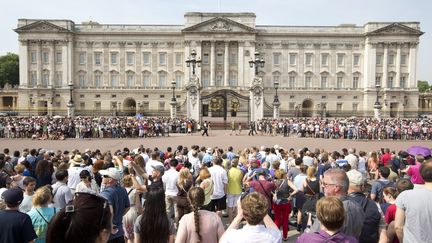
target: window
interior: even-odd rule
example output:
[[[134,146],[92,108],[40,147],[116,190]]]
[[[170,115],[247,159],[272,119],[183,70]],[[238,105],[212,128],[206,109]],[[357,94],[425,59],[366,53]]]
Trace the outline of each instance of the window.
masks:
[[[353,57],[353,65],[355,66],[359,66],[360,56],[359,54],[355,54]]]
[[[118,74],[116,73],[112,73],[111,76],[111,87],[118,87]]]
[[[289,102],[289,110],[294,110],[295,108],[295,102]]]
[[[182,53],[175,53],[175,65],[179,65],[181,66],[183,62],[182,59]]]
[[[389,76],[388,79],[387,84],[387,88],[393,88],[393,76]]]
[[[31,71],[30,74],[30,81],[29,86],[35,86],[37,83],[37,72],[35,71]]]
[[[82,73],[80,74],[79,75],[79,83],[80,87],[85,87],[86,83],[85,76],[86,75]]]
[[[403,74],[400,78],[400,88],[405,88],[406,84],[406,76],[404,75]]]
[[[48,86],[49,82],[49,73],[48,71],[44,71],[42,75],[42,86]]]
[[[97,52],[99,53],[94,53],[95,65],[100,65],[101,63],[101,53]]]
[[[273,74],[273,82],[272,87],[276,81],[277,82],[279,83],[280,75],[280,74],[277,72]]]
[[[133,65],[135,61],[135,54],[132,52],[128,52],[127,55],[127,64],[129,65]]]
[[[85,102],[80,102],[80,110],[85,110]]]
[[[216,75],[216,81],[215,85],[218,86],[223,86],[223,76],[222,72],[218,72]]]
[[[376,74],[375,83],[375,85],[381,85],[381,74]]]
[[[159,65],[166,65],[166,54],[165,52],[161,52],[160,54],[159,52]]]
[[[86,95],[80,94],[80,98],[85,98],[85,96]]]
[[[358,99],[358,96],[353,96],[353,99]]]
[[[160,73],[159,74],[159,85],[160,89],[162,87],[166,87],[166,73],[162,72]]]
[[[101,82],[102,84],[101,79],[101,75],[102,74],[99,73],[95,74],[95,87],[97,88],[101,87]]]
[[[112,52],[111,55],[111,63],[112,65],[116,65],[117,63],[117,52]]]
[[[143,102],[143,109],[144,111],[148,111],[149,109],[149,102]]]
[[[165,102],[161,101],[160,103],[159,101],[158,110],[159,112],[160,110],[160,112],[165,110]]]
[[[336,112],[339,113],[342,111],[342,103],[337,103],[336,108]]]
[[[280,53],[274,53],[273,56],[273,65],[280,65]]]
[[[84,65],[86,62],[85,61],[86,53],[84,52],[80,52],[79,55],[79,63],[80,65]]]
[[[37,53],[34,51],[33,50],[30,54],[31,63],[33,64],[37,63]]]
[[[57,71],[55,75],[55,86],[57,87],[61,87],[62,85],[62,73],[61,71]]]
[[[352,106],[352,111],[353,113],[357,112],[358,108],[358,103],[353,103]]]
[[[307,89],[311,88],[312,79],[311,74],[310,76],[309,74],[305,76],[305,88],[307,88]]]
[[[340,75],[336,77],[338,78],[337,79],[336,88],[338,89],[342,89],[343,87],[343,77],[344,76]]]
[[[151,76],[149,72],[144,72],[143,77],[143,86],[146,87],[150,87],[151,81]]]
[[[358,89],[358,85],[359,77],[357,76],[353,76],[353,80],[352,87],[354,89]]]
[[[203,64],[209,64],[209,54],[208,53],[204,53],[203,56],[203,61],[202,59]]]
[[[127,75],[127,79],[126,86],[129,88],[133,86],[134,84],[134,74],[132,73],[128,73]]]
[[[321,65],[323,66],[327,66],[328,64],[328,54],[324,53],[325,54],[321,54]]]
[[[56,63],[62,63],[62,53],[61,52],[57,52],[56,55]]]
[[[322,76],[321,77],[321,89],[326,89],[327,87],[327,77],[328,76],[324,75]]]
[[[102,96],[99,94],[97,94],[96,93],[95,98],[100,98]]]
[[[43,63],[46,64],[50,63],[49,62],[49,52],[45,51],[42,53],[43,61]]]
[[[294,53],[290,53],[289,56],[289,64],[292,65],[296,65],[296,59],[297,55]]]
[[[406,65],[407,54],[406,56],[406,54],[402,54],[401,57],[400,64],[402,65]]]
[[[182,83],[183,76],[181,72],[177,72],[175,75],[176,85],[177,88],[179,88],[183,86]]]
[[[202,83],[203,87],[209,87],[210,85],[210,73],[206,71],[204,73],[203,71],[202,78]]]
[[[338,54],[337,55],[337,65],[339,66],[343,66],[344,64],[344,58],[345,54],[341,53],[340,53]]]
[[[288,87],[292,89],[295,88],[296,76],[294,74],[290,74],[289,77]]]
[[[233,71],[232,70],[229,74],[229,85],[231,86],[235,86],[239,85],[237,83],[237,72]]]
[[[376,57],[376,65],[382,65],[382,54],[377,54]]]
[[[144,52],[143,55],[143,65],[149,65],[150,63],[150,53],[148,52]]]
[[[337,96],[337,99],[342,99],[342,96]]]
[[[229,64],[236,64],[237,62],[237,54],[235,53],[231,53],[230,56]]]
[[[394,65],[394,54],[389,54],[388,57],[388,64],[390,65]]]
[[[221,53],[217,53],[216,58],[216,64],[223,64],[223,54]]]
[[[308,53],[307,55],[306,53],[305,60],[305,65],[312,65],[312,54]]]
[[[95,103],[95,110],[97,111],[101,111],[101,103],[102,102],[98,101],[96,102]]]

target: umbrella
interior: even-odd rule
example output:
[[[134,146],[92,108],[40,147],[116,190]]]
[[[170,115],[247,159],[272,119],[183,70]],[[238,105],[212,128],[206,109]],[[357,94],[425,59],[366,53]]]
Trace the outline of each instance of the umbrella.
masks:
[[[427,148],[428,147],[418,146],[412,146],[406,150],[411,155],[415,156],[418,155],[422,155],[426,157],[431,155],[431,149]]]

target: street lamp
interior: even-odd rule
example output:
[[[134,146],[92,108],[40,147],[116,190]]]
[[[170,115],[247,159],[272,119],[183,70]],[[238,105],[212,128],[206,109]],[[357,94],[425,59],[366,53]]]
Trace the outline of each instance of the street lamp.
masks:
[[[279,84],[279,82],[278,81],[274,81],[275,94],[273,102],[274,109],[273,116],[274,119],[279,119],[279,115],[280,111],[279,112],[280,103],[278,98],[278,94],[277,92]]]
[[[378,120],[382,119],[381,118],[380,109],[381,111],[382,106],[379,101],[379,94],[381,86],[378,82],[375,86],[376,90],[376,101],[374,105],[374,117]]]
[[[200,67],[201,62],[200,58],[196,59],[196,56],[197,54],[195,50],[192,50],[190,57],[187,58],[186,63],[187,67],[191,67],[192,65],[192,74],[195,75],[195,66]]]
[[[177,106],[176,101],[175,92],[176,80],[172,80],[171,83],[172,87],[172,91],[173,91],[171,100],[170,105],[171,103],[171,109],[170,116],[171,118],[175,118],[176,116],[176,104]]]
[[[259,67],[263,68],[265,63],[264,59],[259,57],[260,53],[256,51],[254,54],[255,58],[256,59],[252,60],[249,61],[250,67],[251,68],[255,67],[255,74],[257,77],[258,73],[258,69]]]

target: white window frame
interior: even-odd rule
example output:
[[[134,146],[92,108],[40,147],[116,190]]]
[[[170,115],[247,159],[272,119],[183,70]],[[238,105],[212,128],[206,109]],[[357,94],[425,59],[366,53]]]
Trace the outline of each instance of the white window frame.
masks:
[[[209,64],[209,54],[208,53],[204,53],[203,56],[202,63],[205,64]]]
[[[376,56],[376,65],[382,65],[383,54],[379,53],[377,53]]]
[[[62,52],[56,52],[56,63],[61,64],[62,62]]]
[[[296,65],[297,61],[297,54],[295,53],[289,53],[289,64],[292,66]]]
[[[312,66],[313,60],[313,54],[311,53],[306,53],[305,56],[305,65],[308,66]],[[309,61],[308,59],[309,56]]]
[[[345,54],[343,53],[338,53],[337,56],[337,65],[340,66],[344,66],[345,64]]]
[[[329,54],[327,53],[321,53],[321,66],[328,66],[329,60]]]
[[[134,86],[134,81],[135,77],[134,73],[130,72],[128,74],[127,72],[126,81],[126,86],[130,88]]]
[[[127,65],[134,65],[135,61],[135,53],[133,52],[127,52],[126,55]]]
[[[162,66],[166,66],[167,64],[167,59],[166,61],[167,55],[167,53],[165,52],[159,52],[159,65]]]
[[[86,63],[86,53],[84,52],[79,52],[79,65],[85,65]]]
[[[273,66],[280,66],[281,64],[281,53],[273,53]]]
[[[94,59],[95,59],[94,61],[95,65],[101,65],[101,54],[103,53],[99,52],[95,52],[94,55]]]
[[[220,52],[216,54],[216,64],[220,65],[224,64],[224,53]]]
[[[354,54],[353,57],[353,66],[357,66],[356,67],[360,65],[360,54]]]
[[[149,72],[143,72],[143,87],[150,87],[151,85],[151,73]]]
[[[31,51],[30,56],[31,62],[32,64],[36,64],[37,62],[37,52],[35,51]]]
[[[151,63],[151,53],[149,52],[143,52],[142,57],[143,55],[143,65],[150,65]]]
[[[117,65],[118,63],[118,59],[117,61],[118,57],[118,52],[112,52],[110,53],[111,57],[111,65]]]
[[[175,53],[175,65],[180,66],[183,64],[183,57],[182,53]]]

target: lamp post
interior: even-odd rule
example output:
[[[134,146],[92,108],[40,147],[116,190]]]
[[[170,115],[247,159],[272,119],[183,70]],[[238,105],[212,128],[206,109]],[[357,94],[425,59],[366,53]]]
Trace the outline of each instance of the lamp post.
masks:
[[[201,62],[200,58],[196,59],[196,56],[197,54],[195,50],[192,50],[190,57],[187,58],[186,63],[187,67],[192,67],[192,74],[194,77],[195,73],[195,69],[196,67],[200,67]]]
[[[258,69],[259,67],[263,68],[265,63],[264,59],[262,58],[260,58],[260,53],[256,51],[254,54],[255,58],[254,60],[249,60],[250,68],[254,68],[255,66],[255,76],[257,76],[259,72]]]
[[[274,81],[275,94],[273,102],[274,109],[273,114],[273,118],[275,119],[279,119],[280,112],[279,107],[280,109],[280,102],[278,98],[278,94],[277,92],[279,84],[279,82],[278,81]]]
[[[176,80],[172,80],[171,82],[172,88],[172,96],[170,104],[171,105],[171,109],[170,116],[172,119],[175,118],[176,118],[176,99],[175,94]],[[194,70],[194,68],[192,69]],[[192,72],[194,73],[194,71]]]
[[[376,84],[375,86],[376,90],[376,101],[374,105],[374,115],[375,119],[379,120],[380,122],[381,118],[381,110],[382,106],[380,102],[379,101],[379,96],[380,88],[381,88],[380,84]]]
[[[68,111],[68,117],[73,118],[74,116],[74,109],[73,92],[73,84],[72,82],[68,84],[70,93],[70,99],[67,105]]]

